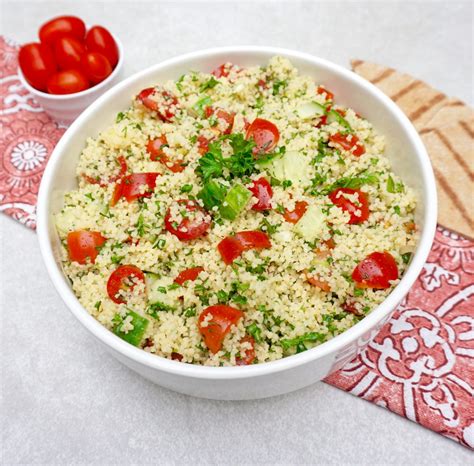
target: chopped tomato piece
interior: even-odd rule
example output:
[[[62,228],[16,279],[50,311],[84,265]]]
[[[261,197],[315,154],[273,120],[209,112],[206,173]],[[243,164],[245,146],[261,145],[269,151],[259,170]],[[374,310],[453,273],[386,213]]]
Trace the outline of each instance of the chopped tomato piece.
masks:
[[[205,235],[211,224],[211,218],[201,206],[194,201],[181,199],[175,202],[174,206],[169,208],[165,217],[165,228],[174,235],[181,241],[189,241]],[[180,221],[173,219],[172,211],[176,211]]]
[[[267,89],[268,87],[268,85],[266,81],[262,79],[259,79],[258,83],[257,81],[257,86],[263,89]]]
[[[247,335],[240,340],[240,343],[249,343],[251,346],[251,348],[246,348],[240,356],[236,358],[236,365],[248,365],[252,364],[255,358],[255,341],[253,337],[249,335]]]
[[[228,77],[230,73],[233,69],[238,69],[238,67],[237,66],[230,63],[225,63],[223,64],[222,64],[211,72],[211,74],[218,78],[223,77]]]
[[[254,197],[258,199],[258,202],[252,206],[252,209],[258,211],[262,211],[271,209],[271,200],[273,195],[273,191],[271,186],[269,182],[263,177],[253,182],[253,185],[249,189],[252,193]]]
[[[156,179],[159,174],[157,173],[149,173],[136,173],[124,176],[116,185],[111,201],[111,205],[114,206],[123,196],[129,203],[139,198],[150,197],[156,185]]]
[[[174,117],[178,104],[177,98],[169,92],[156,87],[148,88],[143,90],[138,94],[137,99],[148,109],[156,112],[160,119],[164,121],[169,121]]]
[[[356,266],[352,274],[352,278],[359,288],[366,288],[385,289],[390,287],[390,281],[398,279],[399,275],[397,265],[395,260],[389,252],[385,251],[386,252],[374,252],[369,255]]]
[[[183,285],[187,280],[194,281],[198,277],[199,273],[203,271],[204,269],[203,267],[197,266],[199,267],[195,267],[184,270],[178,274],[179,275],[175,278],[174,282],[180,284],[178,285]]]
[[[145,277],[142,271],[137,267],[133,265],[121,265],[111,274],[107,283],[107,293],[111,300],[118,304],[126,302],[125,298],[122,293],[119,294],[120,291],[132,291],[138,281],[145,282]]]
[[[105,242],[107,240],[99,232],[91,231],[79,230],[68,233],[67,239],[68,255],[70,260],[82,264],[86,264],[88,257],[93,264],[94,263],[100,248]]]
[[[159,161],[165,165],[168,169],[174,173],[182,172],[186,167],[183,161],[171,162],[169,158],[163,150],[164,147],[167,147],[167,142],[166,135],[162,135],[152,140],[151,138],[148,142],[146,147],[147,151],[150,155],[150,159],[153,161]]]
[[[367,220],[369,216],[369,202],[366,193],[358,189],[342,188],[338,188],[330,193],[328,197],[329,197],[333,204],[340,208],[345,212],[349,213],[350,217],[348,224],[358,224]],[[356,194],[358,195],[358,201],[353,201],[344,196],[345,194],[352,196]]]
[[[256,155],[271,152],[278,143],[280,135],[278,128],[271,122],[267,120],[259,118],[256,118],[249,126],[246,133],[246,139],[254,138],[253,139],[256,145],[252,151]]]
[[[334,97],[334,94],[328,90],[323,86],[318,86],[317,90],[317,94],[323,95],[326,101],[333,101]]]
[[[305,276],[308,283],[309,283],[313,286],[317,287],[326,292],[330,292],[331,290],[329,283],[323,280],[319,279],[317,275],[315,275],[310,272],[305,272]]]
[[[215,354],[222,348],[222,344],[225,337],[230,330],[232,325],[236,325],[239,320],[243,317],[243,312],[238,309],[225,305],[217,305],[206,308],[200,315],[198,321],[198,327],[199,331],[203,337],[206,344],[210,351]],[[211,319],[205,319],[210,315]]]
[[[326,245],[325,249],[318,248],[313,250],[317,259],[322,260],[326,259],[328,257],[332,254],[331,250],[335,248],[335,243],[333,239],[332,238],[330,239],[321,243]]]
[[[202,155],[206,154],[208,152],[209,148],[209,143],[210,141],[205,137],[201,135],[197,137],[198,148],[198,152]]]
[[[214,114],[214,110],[212,106],[206,106],[204,110],[205,117],[208,118]]]
[[[297,201],[295,204],[295,209],[291,211],[287,209],[285,209],[285,213],[283,215],[285,220],[288,222],[295,224],[297,223],[307,210],[308,204],[306,201]]]
[[[126,160],[124,156],[120,156],[116,159],[120,166],[120,170],[118,174],[111,177],[107,181],[102,181],[98,179],[93,178],[87,175],[83,175],[84,179],[91,184],[97,184],[102,187],[109,186],[107,185],[116,181],[125,175],[128,169]]]
[[[231,113],[225,111],[221,109],[217,109],[215,112],[215,115],[218,120],[222,120],[225,122],[226,126],[222,131],[223,134],[230,134],[234,123],[235,113],[231,112]],[[221,126],[218,122],[218,127],[221,128]]]
[[[174,360],[179,361],[181,362],[183,358],[183,355],[179,353],[176,352],[172,352],[171,355],[171,359]]]
[[[351,152],[355,156],[359,157],[365,153],[365,149],[364,145],[360,142],[358,137],[354,134],[349,134],[337,133],[329,137],[329,140],[338,145],[343,149]]]
[[[342,308],[345,312],[353,314],[356,316],[360,316],[364,314],[363,313],[357,309],[356,304],[353,300],[347,300],[342,304]]]
[[[224,262],[228,265],[230,264],[245,251],[251,249],[262,249],[271,247],[271,243],[266,233],[259,231],[243,231],[235,234],[235,236],[229,236],[223,239],[218,245],[218,250]]]

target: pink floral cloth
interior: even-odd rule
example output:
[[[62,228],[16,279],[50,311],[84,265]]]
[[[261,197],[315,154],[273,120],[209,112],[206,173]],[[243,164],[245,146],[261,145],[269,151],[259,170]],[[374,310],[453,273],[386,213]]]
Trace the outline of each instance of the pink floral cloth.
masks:
[[[392,411],[474,449],[474,242],[439,226],[434,243],[428,260],[411,291],[382,330],[358,357],[327,378],[326,382]],[[41,176],[51,152],[65,130],[49,118],[20,84],[17,74],[17,45],[0,36],[1,103],[0,118],[2,129],[0,137],[0,210],[31,228],[36,227],[35,206]]]

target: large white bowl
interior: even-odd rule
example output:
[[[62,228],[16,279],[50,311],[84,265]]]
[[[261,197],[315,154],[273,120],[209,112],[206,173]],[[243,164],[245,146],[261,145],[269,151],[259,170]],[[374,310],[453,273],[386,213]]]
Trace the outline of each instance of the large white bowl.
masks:
[[[200,51],[174,58],[153,66],[132,76],[111,89],[85,110],[66,132],[56,147],[48,163],[40,188],[38,203],[38,236],[44,261],[56,289],[73,314],[106,349],[127,366],[153,382],[179,392],[200,397],[229,400],[262,398],[285,393],[304,387],[323,378],[346,363],[368,344],[407,293],[420,272],[429,252],[435,232],[437,212],[437,201],[434,175],[425,149],[414,127],[396,105],[377,88],[347,69],[308,54],[283,49],[266,47],[231,47]],[[417,191],[419,199],[416,215],[420,231],[419,245],[409,267],[400,282],[383,303],[357,324],[342,334],[315,348],[274,362],[240,367],[205,367],[177,362],[150,354],[127,343],[102,326],[84,309],[75,296],[61,268],[58,237],[54,226],[53,215],[62,207],[63,193],[76,187],[75,170],[78,158],[88,136],[95,136],[114,121],[116,114],[129,106],[134,95],[144,88],[171,78],[175,79],[189,70],[210,71],[222,63],[229,61],[244,66],[265,64],[274,54],[288,57],[302,74],[313,76],[317,83],[321,83],[335,93],[338,103],[351,107],[368,119],[387,140],[387,154],[391,161],[395,172]]]

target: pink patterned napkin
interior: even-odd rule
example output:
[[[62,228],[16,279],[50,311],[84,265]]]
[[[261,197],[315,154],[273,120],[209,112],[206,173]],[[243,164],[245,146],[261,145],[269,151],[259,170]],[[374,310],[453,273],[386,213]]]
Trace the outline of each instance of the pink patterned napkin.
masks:
[[[355,395],[375,403],[469,447],[474,448],[474,252],[474,242],[439,226],[435,241],[427,263],[407,297],[378,335],[358,357],[327,378],[326,382]],[[36,227],[35,206],[41,176],[52,150],[64,131],[45,114],[21,85],[17,75],[17,45],[0,36],[1,103],[0,116],[2,127],[0,138],[0,210],[31,228]]]

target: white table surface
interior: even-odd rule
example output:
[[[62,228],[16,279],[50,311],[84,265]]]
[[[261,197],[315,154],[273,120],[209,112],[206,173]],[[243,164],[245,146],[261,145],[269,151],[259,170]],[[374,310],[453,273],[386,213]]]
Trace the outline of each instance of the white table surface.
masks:
[[[323,383],[287,395],[259,401],[239,402],[217,402],[182,396],[154,385],[133,373],[104,352],[69,313],[54,290],[42,264],[34,232],[1,215],[0,219],[1,235],[1,361],[2,365],[1,448],[3,464],[199,463],[204,464],[278,463],[285,464],[319,463],[326,464],[467,464],[472,452],[439,435]],[[472,103],[472,6],[468,4],[446,3],[399,4],[384,2],[349,3],[215,3],[91,1],[1,2],[1,33],[22,42],[30,40],[40,22],[66,12],[80,15],[86,22],[106,25],[120,36],[126,47],[126,75],[161,60],[185,52],[218,45],[253,44],[281,46],[310,52],[347,66],[351,57],[381,62],[420,77],[447,93]]]

